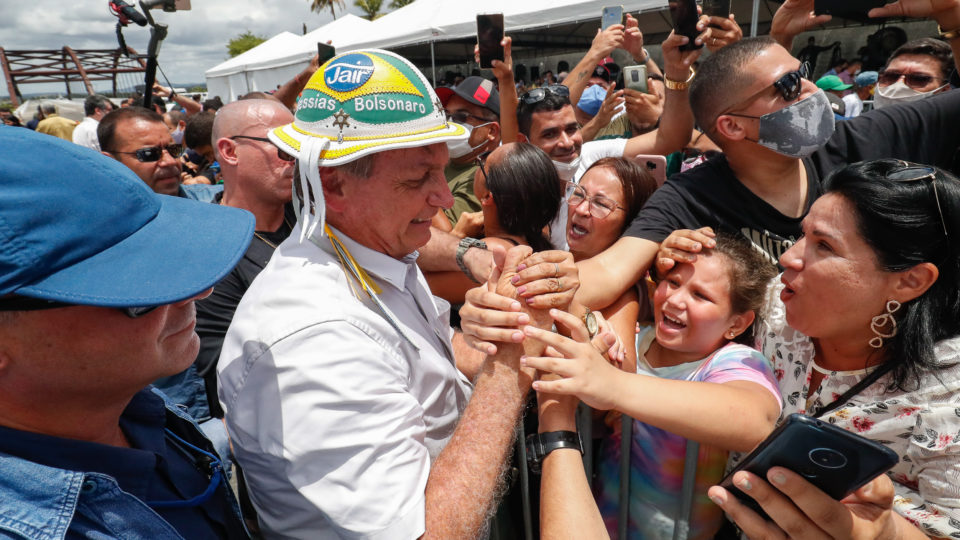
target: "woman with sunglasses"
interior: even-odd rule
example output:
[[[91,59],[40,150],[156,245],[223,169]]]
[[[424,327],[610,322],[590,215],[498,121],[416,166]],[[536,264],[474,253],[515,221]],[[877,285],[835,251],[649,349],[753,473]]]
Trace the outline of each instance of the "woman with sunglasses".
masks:
[[[749,537],[780,537],[801,531],[823,533],[829,537],[870,538],[946,537],[960,537],[960,327],[960,180],[938,169],[891,159],[849,165],[826,180],[825,194],[816,201],[802,223],[804,235],[779,260],[785,271],[769,290],[761,337],[762,352],[773,362],[783,401],[782,419],[792,413],[806,413],[883,444],[900,454],[900,463],[840,503],[816,491],[798,473],[773,467],[764,479],[742,471],[733,476],[735,485],[758,501],[774,522],[765,521],[722,488],[712,487],[708,493]]]

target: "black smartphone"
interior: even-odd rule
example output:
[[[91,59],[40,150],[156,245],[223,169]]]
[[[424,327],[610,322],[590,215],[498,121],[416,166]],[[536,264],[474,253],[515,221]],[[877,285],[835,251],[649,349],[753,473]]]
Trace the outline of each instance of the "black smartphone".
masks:
[[[701,33],[695,28],[699,18],[697,7],[696,0],[669,0],[669,6],[675,33],[679,35],[683,35],[689,37],[689,42],[685,45],[681,46],[679,50],[686,51],[702,48],[703,45],[696,45],[694,41],[696,37]]]
[[[609,6],[602,8],[601,21],[601,29],[605,30],[610,26],[617,24],[625,24],[624,6]]]
[[[732,482],[733,473],[745,470],[765,479],[768,469],[775,466],[784,467],[801,475],[825,493],[839,501],[900,461],[898,455],[885,446],[823,421],[799,414],[792,414],[778,428],[721,481],[720,485],[732,493],[742,502],[765,518],[766,514],[753,499],[735,487]]]
[[[815,0],[814,5],[814,11],[816,15],[827,14],[837,17],[864,22],[872,21],[876,22],[880,19],[871,19],[866,15],[871,9],[883,6],[893,0]]]
[[[335,56],[336,52],[334,47],[326,43],[318,42],[317,46],[319,58],[319,65],[323,65],[327,61]]]
[[[504,50],[501,43],[504,37],[504,29],[503,14],[479,14],[476,16],[477,24],[477,40],[479,52],[481,68],[492,68],[492,60],[504,61]]]
[[[703,14],[711,16],[728,17],[730,13],[730,0],[703,0],[702,6]]]

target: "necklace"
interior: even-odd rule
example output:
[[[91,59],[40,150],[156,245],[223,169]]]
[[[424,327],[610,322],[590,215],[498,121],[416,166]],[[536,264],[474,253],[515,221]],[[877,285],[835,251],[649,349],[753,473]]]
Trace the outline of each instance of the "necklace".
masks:
[[[254,231],[254,235],[262,241],[273,249],[276,250],[278,246],[266,238],[258,232]],[[288,220],[285,214],[283,220],[283,225],[286,229],[287,235],[291,232],[293,227]]]

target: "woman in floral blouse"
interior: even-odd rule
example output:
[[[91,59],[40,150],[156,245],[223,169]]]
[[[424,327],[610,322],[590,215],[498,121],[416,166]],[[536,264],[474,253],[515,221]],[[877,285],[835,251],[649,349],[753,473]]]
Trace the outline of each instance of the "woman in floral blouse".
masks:
[[[718,486],[708,492],[749,537],[918,538],[927,537],[960,538],[960,180],[933,168],[888,159],[851,165],[834,174],[802,223],[804,236],[779,259],[785,273],[768,296],[761,350],[772,360],[784,402],[782,417],[797,412],[818,417],[888,446],[901,457],[896,466],[839,503],[817,491],[799,476],[783,468],[772,468],[765,480],[745,472],[735,474],[734,483],[757,500],[775,522],[766,522]]]

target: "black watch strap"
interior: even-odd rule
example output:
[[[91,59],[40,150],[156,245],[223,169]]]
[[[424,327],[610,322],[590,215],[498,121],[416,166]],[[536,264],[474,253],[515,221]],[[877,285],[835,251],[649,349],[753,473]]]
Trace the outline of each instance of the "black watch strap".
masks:
[[[582,443],[578,433],[574,431],[556,431],[529,435],[526,440],[526,445],[528,465],[531,471],[535,473],[540,473],[542,462],[549,453],[555,450],[563,448],[575,448],[583,455]]]

